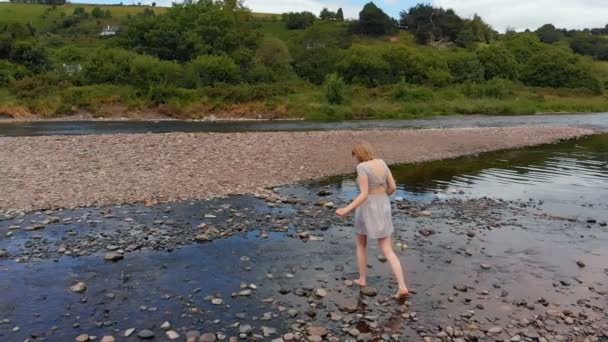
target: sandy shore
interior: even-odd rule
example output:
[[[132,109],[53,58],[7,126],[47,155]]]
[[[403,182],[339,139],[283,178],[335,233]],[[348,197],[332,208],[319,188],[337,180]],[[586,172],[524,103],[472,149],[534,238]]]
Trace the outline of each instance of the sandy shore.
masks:
[[[495,150],[531,146],[595,133],[588,129],[557,127],[434,129],[426,130],[247,133],[187,133],[34,137],[0,138],[0,190],[0,210],[30,210],[137,202],[151,200],[170,201],[207,198],[231,194],[256,192],[260,188],[274,186],[350,172],[355,169],[350,154],[350,145],[357,140],[367,140],[377,145],[382,157],[390,163],[408,163],[440,159]]]

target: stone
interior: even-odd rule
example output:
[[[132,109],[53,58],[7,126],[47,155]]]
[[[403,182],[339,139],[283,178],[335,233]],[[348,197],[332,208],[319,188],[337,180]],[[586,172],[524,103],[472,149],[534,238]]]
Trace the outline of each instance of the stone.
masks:
[[[144,340],[148,339],[152,339],[155,337],[155,333],[154,332],[150,330],[145,329],[140,331],[139,331],[137,335],[140,339],[144,339]]]
[[[195,241],[198,242],[207,242],[212,240],[212,238],[207,234],[197,234],[195,237]]]
[[[252,290],[250,289],[246,289],[241,291],[237,294],[240,296],[251,296],[252,294]]]
[[[582,268],[586,267],[586,264],[581,260],[577,260],[576,263],[580,268]]]
[[[325,289],[321,288],[317,288],[314,293],[316,297],[321,298],[325,298],[323,297],[327,296],[327,291]]]
[[[481,265],[480,265],[482,269],[487,270],[491,269],[492,266],[491,265],[482,263]]]
[[[170,331],[166,331],[166,335],[168,339],[172,340],[176,340],[180,338],[180,335],[176,332],[172,330],[168,330]]]
[[[360,331],[356,328],[352,328],[348,330],[348,334],[354,337],[356,337],[360,335]]]
[[[370,286],[365,286],[360,289],[360,292],[367,296],[373,297],[377,295],[377,290],[374,288]]]
[[[201,335],[198,341],[201,342],[215,342],[217,339],[216,334],[212,333],[206,333],[202,335]]]
[[[322,326],[309,326],[307,330],[308,335],[312,336],[316,336],[325,337],[329,333],[328,329]]]
[[[510,341],[513,342],[520,342],[521,340],[521,336],[519,335],[513,335],[515,336],[511,337]]]
[[[215,305],[222,305],[224,303],[223,299],[219,298],[213,298],[211,301],[212,304]]]
[[[75,340],[78,342],[85,342],[90,341],[90,338],[88,334],[82,334],[78,336],[77,336]]]
[[[110,335],[106,336],[103,336],[101,340],[101,342],[115,342],[116,340],[113,336],[109,336]]]
[[[462,292],[466,292],[468,291],[468,287],[466,285],[462,284],[456,284],[452,287],[456,290]]]
[[[435,234],[436,233],[435,230],[427,228],[422,228],[424,229],[420,229],[419,232],[422,236],[427,237]]]
[[[131,329],[127,329],[124,333],[125,338],[126,337],[130,337],[135,331],[135,328],[129,328]]]
[[[189,340],[195,340],[199,338],[201,336],[199,331],[193,330],[191,330],[186,332],[186,339]]]
[[[261,327],[262,331],[264,337],[268,337],[272,335],[276,334],[276,329],[274,328],[263,326]]]
[[[253,330],[253,328],[249,325],[241,325],[239,328],[239,333],[242,334],[250,334]]]
[[[0,258],[4,258],[8,257],[9,254],[7,250],[3,249],[0,249]]]
[[[160,327],[161,329],[166,331],[170,329],[171,329],[171,324],[167,321],[163,323]]]
[[[83,282],[78,282],[78,283],[70,287],[70,290],[73,292],[78,293],[82,293],[86,291],[87,287],[85,283]]]
[[[283,335],[283,340],[286,342],[293,341],[295,339],[295,335],[292,333],[287,333]]]
[[[498,326],[495,326],[488,329],[488,334],[494,335],[497,334],[501,333],[503,330],[503,328]]]
[[[379,261],[385,263],[383,262],[387,262],[387,258],[382,254],[379,254],[377,257],[377,258]]]
[[[123,254],[115,252],[109,252],[111,253],[106,253],[104,257],[104,260],[109,261],[116,261],[120,260],[124,258]]]

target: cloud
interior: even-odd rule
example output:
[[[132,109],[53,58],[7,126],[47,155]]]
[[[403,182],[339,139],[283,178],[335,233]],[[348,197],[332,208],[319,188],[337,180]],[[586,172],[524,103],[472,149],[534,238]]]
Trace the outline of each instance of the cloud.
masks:
[[[270,13],[280,13],[302,11],[309,11],[318,15],[323,8],[327,8],[333,11],[337,11],[338,8],[342,8],[346,18],[356,18],[361,8],[357,6],[353,6],[349,1],[329,1],[307,0],[299,0],[295,1],[291,0],[245,0],[245,4],[255,12]]]
[[[604,27],[608,22],[608,1],[604,0],[430,0],[434,5],[446,8],[453,8],[460,16],[471,17],[476,13],[498,30],[503,31],[507,28],[513,28],[517,30],[536,29],[544,24],[551,23],[560,28],[569,28],[578,29],[596,27]]]

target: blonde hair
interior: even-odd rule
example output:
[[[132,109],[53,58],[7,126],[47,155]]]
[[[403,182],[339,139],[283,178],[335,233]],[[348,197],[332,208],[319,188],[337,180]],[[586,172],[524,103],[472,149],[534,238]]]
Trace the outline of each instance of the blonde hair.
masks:
[[[376,154],[374,149],[370,143],[363,141],[362,142],[358,142],[353,145],[352,151],[352,155],[360,162],[364,162],[376,159]]]

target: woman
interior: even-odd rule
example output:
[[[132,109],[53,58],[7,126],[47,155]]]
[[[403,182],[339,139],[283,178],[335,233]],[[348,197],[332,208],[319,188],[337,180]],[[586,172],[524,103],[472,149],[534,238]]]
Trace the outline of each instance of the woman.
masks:
[[[358,174],[357,181],[360,191],[359,196],[347,206],[336,211],[337,216],[344,217],[355,209],[355,227],[357,235],[357,256],[359,272],[359,278],[353,282],[362,287],[367,286],[367,238],[378,239],[379,245],[388,262],[397,281],[399,288],[394,297],[400,299],[408,295],[409,291],[405,283],[403,270],[400,261],[393,251],[391,239],[394,230],[392,221],[391,206],[389,196],[396,192],[396,183],[388,167],[384,161],[376,158],[373,148],[369,143],[363,142],[354,144],[351,155],[359,161],[356,169]]]

